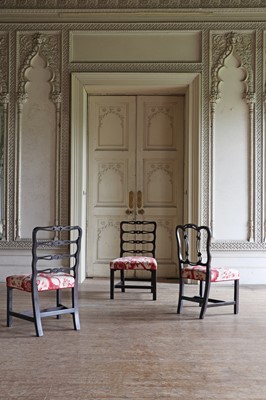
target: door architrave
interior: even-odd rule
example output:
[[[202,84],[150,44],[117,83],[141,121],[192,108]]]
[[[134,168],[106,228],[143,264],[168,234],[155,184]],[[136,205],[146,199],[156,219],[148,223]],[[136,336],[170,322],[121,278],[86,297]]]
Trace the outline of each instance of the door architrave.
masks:
[[[171,94],[180,95],[185,95],[185,121],[184,160],[184,222],[190,222],[199,223],[200,209],[200,143],[201,121],[200,117],[201,97],[201,75],[197,73],[104,73],[98,72],[92,73],[80,72],[71,74],[71,166],[70,195],[70,225],[80,225],[83,229],[83,236],[80,260],[80,270],[79,279],[81,283],[86,277],[86,248],[87,214],[86,210],[87,204],[87,152],[88,114],[88,95],[112,95],[116,94],[139,95],[167,95]]]

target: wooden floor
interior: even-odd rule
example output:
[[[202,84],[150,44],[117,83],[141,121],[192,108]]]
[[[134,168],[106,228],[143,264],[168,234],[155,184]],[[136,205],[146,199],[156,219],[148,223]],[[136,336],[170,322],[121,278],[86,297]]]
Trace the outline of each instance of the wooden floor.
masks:
[[[151,399],[172,399],[193,400],[199,399],[266,400],[266,286],[240,286],[240,314],[235,317],[231,306],[207,310],[205,320],[198,320],[199,307],[191,303],[186,303],[181,317],[176,314],[178,287],[176,283],[170,281],[158,284],[158,301],[152,301],[150,293],[139,291],[115,294],[115,300],[109,300],[109,281],[102,279],[86,280],[80,287],[80,304],[81,332],[72,331],[72,316],[65,316],[60,320],[49,318],[43,320],[44,337],[40,338],[35,337],[34,324],[14,318],[13,328],[7,328],[5,318],[5,284],[0,284],[0,399],[35,400],[136,399],[140,400]],[[30,308],[30,296],[21,292],[15,292],[17,308]],[[233,292],[233,286],[213,286],[212,291],[220,297],[226,297]],[[52,299],[51,292],[43,295],[44,304]],[[187,293],[192,293],[196,286],[186,286]]]

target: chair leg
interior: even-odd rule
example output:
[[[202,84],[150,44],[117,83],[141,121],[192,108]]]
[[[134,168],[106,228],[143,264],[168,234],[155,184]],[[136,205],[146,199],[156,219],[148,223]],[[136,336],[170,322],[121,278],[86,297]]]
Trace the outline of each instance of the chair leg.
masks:
[[[202,297],[203,297],[203,282],[201,281],[199,281],[199,296]]]
[[[179,297],[177,310],[177,314],[180,314],[182,312],[183,302],[184,283],[183,279],[181,276],[179,279]]]
[[[57,289],[56,292],[56,306],[59,307],[62,303],[62,291],[61,289]],[[59,319],[61,318],[61,315],[57,315],[56,318]]]
[[[41,316],[39,300],[39,296],[38,291],[33,289],[32,292],[32,302],[33,312],[34,322],[36,333],[37,336],[39,337],[43,336],[43,331],[42,327]]]
[[[239,280],[235,280],[234,283],[234,302],[235,300],[234,309],[234,314],[238,314],[239,310]]]
[[[112,268],[110,271],[110,299],[114,299],[114,274],[115,272]]]
[[[210,288],[210,282],[208,281],[206,282],[205,283],[205,288],[204,293],[203,300],[202,304],[199,318],[202,319],[204,318],[208,303],[209,294]]]
[[[151,281],[153,297],[153,300],[156,300],[157,298],[157,270],[152,270],[151,273]]]
[[[10,314],[11,311],[12,313],[13,297],[13,289],[9,287],[7,287],[7,327],[11,327],[13,322],[13,318]]]
[[[72,307],[74,308],[73,319],[74,329],[76,330],[80,330],[80,321],[79,317],[78,302],[78,287],[76,286],[75,285],[73,289],[72,287]]]
[[[125,290],[125,275],[124,270],[121,270],[120,273],[121,280],[122,286],[121,290],[124,294]]]

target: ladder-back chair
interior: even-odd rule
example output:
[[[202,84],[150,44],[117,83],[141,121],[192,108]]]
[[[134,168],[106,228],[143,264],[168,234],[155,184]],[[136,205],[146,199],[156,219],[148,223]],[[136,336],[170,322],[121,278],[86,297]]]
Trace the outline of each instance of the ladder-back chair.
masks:
[[[42,317],[57,316],[58,319],[63,314],[72,314],[73,317],[74,329],[79,331],[80,325],[78,307],[78,275],[80,248],[82,232],[80,226],[52,226],[48,227],[37,227],[33,229],[32,236],[32,273],[25,275],[14,275],[6,277],[7,295],[7,326],[11,327],[14,317],[20,318],[34,323],[37,336],[43,336],[42,321]],[[26,292],[31,293],[32,301],[32,312],[15,312],[12,305],[13,289],[17,289]],[[51,290],[56,291],[56,306],[51,308],[40,310],[39,292]],[[62,290],[70,288],[72,296],[72,304],[68,307],[62,304]]]
[[[176,226],[177,249],[179,268],[179,298],[177,311],[178,315],[182,312],[183,300],[199,303],[201,307],[199,319],[203,319],[207,308],[214,307],[232,305],[234,306],[234,314],[237,314],[239,310],[239,280],[240,276],[238,271],[230,268],[214,267],[211,264],[211,254],[210,250],[211,240],[211,234],[210,229],[206,226],[198,226],[194,224],[187,224]],[[226,301],[209,298],[211,284],[215,282],[227,282],[234,281],[234,298],[230,301]],[[184,280],[190,280],[199,281],[199,296],[184,296]]]
[[[156,300],[157,265],[157,262],[155,258],[156,240],[156,230],[157,226],[156,222],[150,221],[122,221],[120,224],[120,257],[115,259],[110,262],[110,298],[114,299],[114,289],[119,287],[123,293],[126,289],[149,289],[153,295],[153,300]],[[150,274],[149,284],[142,285],[138,284],[130,284],[126,281],[133,280],[140,280],[136,278],[127,278],[124,272],[129,270],[134,271],[139,270],[146,271]],[[120,282],[115,284],[115,271],[120,271]]]

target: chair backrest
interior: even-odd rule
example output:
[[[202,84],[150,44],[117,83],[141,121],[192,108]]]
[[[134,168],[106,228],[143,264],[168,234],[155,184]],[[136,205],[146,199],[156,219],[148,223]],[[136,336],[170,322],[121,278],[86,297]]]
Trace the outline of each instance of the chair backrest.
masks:
[[[211,260],[210,246],[211,240],[211,234],[210,229],[206,226],[198,226],[194,224],[186,224],[184,225],[179,225],[176,227],[177,249],[178,259],[180,268],[182,268],[184,264],[192,266],[200,265],[209,268]]]
[[[33,278],[39,272],[49,273],[53,272],[55,273],[60,272],[73,273],[74,277],[77,278],[78,273],[80,249],[82,230],[79,226],[48,226],[46,227],[34,227],[32,234],[32,272]]]
[[[120,257],[127,255],[136,255],[149,256],[155,258],[156,240],[156,232],[157,226],[156,222],[150,221],[122,221],[120,224]]]

